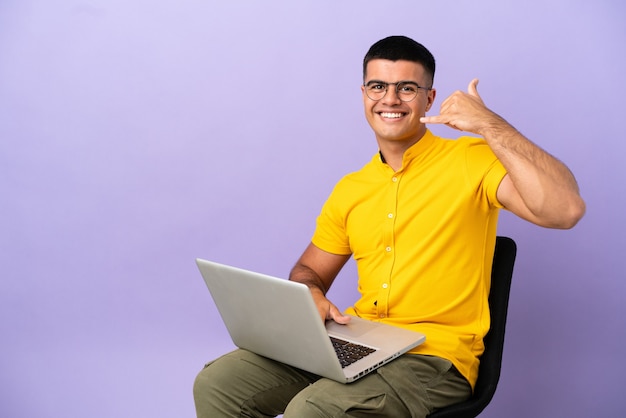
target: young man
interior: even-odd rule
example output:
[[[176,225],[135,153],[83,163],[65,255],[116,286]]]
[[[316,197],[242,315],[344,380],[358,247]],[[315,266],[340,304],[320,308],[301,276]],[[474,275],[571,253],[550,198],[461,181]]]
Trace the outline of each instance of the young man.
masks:
[[[424,116],[434,103],[436,92],[432,87],[435,69],[435,59],[425,47],[409,38],[395,35],[375,43],[364,57],[362,91],[366,118],[375,134],[379,151],[362,169],[341,179],[322,208],[312,240],[294,267],[289,278],[309,285],[322,319],[345,323],[351,318],[341,313],[325,296],[334,279],[351,255],[357,261],[361,298],[345,313],[421,332],[427,336],[426,343],[352,384],[340,384],[239,349],[207,365],[195,380],[194,393],[198,417],[266,417],[284,413],[285,418],[378,416],[383,417],[424,417],[434,410],[469,398],[476,380],[484,336],[489,328],[488,294],[498,212],[502,207],[539,226],[571,229],[584,214],[585,206],[572,173],[564,165],[522,136],[518,131],[484,105],[477,91],[478,80],[471,81],[467,92],[456,92],[443,102],[438,116]],[[482,136],[449,140],[436,137],[426,127],[426,123],[440,123]]]

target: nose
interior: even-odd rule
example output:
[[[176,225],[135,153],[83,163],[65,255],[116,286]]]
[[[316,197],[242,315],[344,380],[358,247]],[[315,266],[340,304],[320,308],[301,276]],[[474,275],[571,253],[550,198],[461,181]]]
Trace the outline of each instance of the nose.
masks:
[[[401,103],[397,89],[397,84],[394,84],[390,83],[387,87],[387,89],[385,93],[385,95],[382,100],[383,104],[390,105],[396,105],[400,103]]]

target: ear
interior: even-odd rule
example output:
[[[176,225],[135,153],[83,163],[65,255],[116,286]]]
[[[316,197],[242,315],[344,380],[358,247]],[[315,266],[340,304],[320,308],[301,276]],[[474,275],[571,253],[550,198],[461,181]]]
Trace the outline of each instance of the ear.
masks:
[[[427,112],[428,112],[434,103],[436,95],[436,89],[432,88],[434,89],[428,90],[427,102],[426,111]]]

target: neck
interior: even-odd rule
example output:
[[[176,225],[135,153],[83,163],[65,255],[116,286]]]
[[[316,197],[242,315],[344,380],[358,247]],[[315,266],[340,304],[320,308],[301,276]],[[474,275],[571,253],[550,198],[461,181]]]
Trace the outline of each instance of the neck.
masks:
[[[423,136],[423,135],[416,139],[406,140],[395,140],[391,141],[377,138],[379,149],[385,163],[391,167],[394,171],[398,171],[402,167],[404,152],[417,143]]]

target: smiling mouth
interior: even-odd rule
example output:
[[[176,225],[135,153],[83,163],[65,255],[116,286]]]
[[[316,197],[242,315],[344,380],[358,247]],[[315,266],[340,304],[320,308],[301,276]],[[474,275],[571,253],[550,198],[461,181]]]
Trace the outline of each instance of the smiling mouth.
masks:
[[[379,112],[379,115],[384,118],[391,119],[397,119],[402,117],[406,114],[405,113],[397,112]]]

